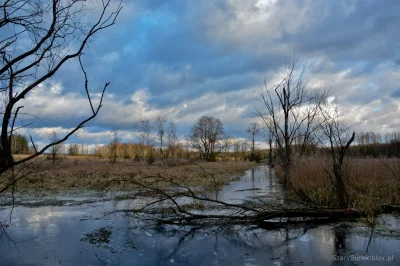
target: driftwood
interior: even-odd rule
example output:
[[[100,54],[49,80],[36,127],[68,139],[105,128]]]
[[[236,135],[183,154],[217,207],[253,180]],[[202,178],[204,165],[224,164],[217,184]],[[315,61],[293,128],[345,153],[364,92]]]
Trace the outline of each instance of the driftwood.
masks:
[[[195,191],[190,187],[177,183],[171,179],[159,174],[145,180],[136,178],[132,176],[119,179],[119,181],[131,182],[137,186],[137,193],[144,195],[148,194],[152,195],[144,205],[134,205],[137,206],[124,212],[142,216],[159,224],[214,225],[234,224],[251,225],[255,225],[264,228],[280,227],[298,223],[317,224],[327,223],[343,219],[349,219],[367,216],[354,209],[339,209],[317,208],[311,206],[296,204],[291,207],[286,206],[281,203],[274,203],[266,199],[256,198],[251,201],[246,201],[241,204],[230,203],[209,198],[202,191]],[[182,199],[190,199],[189,202],[182,203]],[[202,208],[196,208],[196,204],[202,205]],[[216,212],[214,211],[222,208],[223,212]],[[204,210],[205,206],[209,208]]]
[[[283,211],[261,211],[251,214],[243,214],[245,213],[235,214],[218,215],[203,213],[193,213],[188,211],[180,212],[179,209],[172,208],[172,212],[170,209],[170,215],[165,215],[165,213],[159,217],[153,216],[157,221],[158,224],[181,224],[200,225],[208,224],[212,225],[221,224],[238,224],[255,225],[266,229],[306,223],[309,224],[323,224],[339,220],[346,219],[357,218],[363,216],[357,210],[353,209],[287,209]],[[131,210],[125,211],[137,213],[137,211]]]
[[[291,210],[286,210],[282,212],[262,212],[258,215],[258,219],[262,220],[266,220],[280,218],[300,218],[304,217],[319,218],[333,218],[337,219],[344,218],[353,218],[360,217],[360,213],[354,209],[293,209]]]
[[[324,224],[343,219],[357,218],[361,216],[361,215],[357,210],[353,209],[320,209],[304,210],[294,209],[292,210],[286,210],[283,212],[264,212],[259,215],[258,225],[262,228],[268,229],[290,225],[303,224],[305,223],[310,224]]]

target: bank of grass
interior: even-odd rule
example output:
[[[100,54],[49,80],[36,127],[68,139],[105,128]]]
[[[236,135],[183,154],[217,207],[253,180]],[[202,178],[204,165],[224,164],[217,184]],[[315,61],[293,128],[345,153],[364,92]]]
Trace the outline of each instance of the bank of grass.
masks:
[[[372,217],[379,211],[382,205],[400,205],[400,159],[393,159],[351,158],[346,160],[344,167],[344,181],[349,195],[350,207],[354,208],[367,214]],[[293,186],[296,190],[300,190],[315,204],[321,206],[334,207],[338,207],[338,201],[333,180],[329,177],[330,167],[327,158],[322,157],[312,156],[297,160],[292,170],[292,182]],[[282,175],[282,169],[277,168],[277,174]]]
[[[108,159],[100,159],[93,157],[83,157],[67,156],[57,161],[54,166],[50,160],[46,160],[44,157],[39,159],[40,166],[37,173],[30,174],[25,178],[20,180],[17,187],[19,192],[26,192],[30,190],[42,190],[58,192],[80,188],[81,189],[99,190],[104,189],[111,183],[113,189],[127,190],[135,188],[129,180],[135,178],[139,180],[149,180],[153,176],[160,175],[179,184],[193,187],[200,186],[208,188],[223,185],[233,176],[242,174],[246,170],[255,165],[255,163],[243,161],[211,162],[198,161],[193,163],[184,160],[169,162],[169,166],[164,162],[158,161],[151,165],[127,159],[119,159],[115,164],[111,164]]]

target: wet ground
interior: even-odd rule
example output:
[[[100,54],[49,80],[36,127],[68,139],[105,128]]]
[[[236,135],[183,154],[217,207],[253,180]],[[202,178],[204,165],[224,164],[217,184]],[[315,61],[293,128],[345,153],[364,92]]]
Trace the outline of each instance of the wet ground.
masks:
[[[0,211],[0,220],[6,227],[7,236],[3,232],[0,241],[0,265],[250,265],[400,265],[400,218],[389,215],[381,217],[376,228],[372,229],[361,223],[339,223],[315,227],[306,225],[297,228],[270,230],[264,230],[253,227],[233,227],[205,228],[169,226],[156,227],[117,211],[130,208],[132,201],[122,199],[127,195],[109,194],[101,202],[92,192],[84,195],[61,195],[52,197],[53,203],[41,207],[40,202],[49,202],[49,196],[30,200],[38,204],[14,207],[11,222],[8,218],[10,209]],[[218,193],[211,191],[209,196],[225,201],[238,202],[248,197],[264,195],[273,198],[280,197],[280,187],[273,175],[266,166],[261,166],[247,171],[244,176],[223,187]]]

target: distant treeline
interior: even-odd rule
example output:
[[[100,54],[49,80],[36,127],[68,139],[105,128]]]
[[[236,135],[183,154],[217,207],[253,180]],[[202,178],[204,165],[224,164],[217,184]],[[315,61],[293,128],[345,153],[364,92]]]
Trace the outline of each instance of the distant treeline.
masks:
[[[189,152],[191,157],[196,155],[191,152],[182,144],[178,142],[174,145],[169,145],[162,150],[151,145],[144,145],[140,143],[122,143],[117,141],[104,145],[96,145],[90,149],[88,144],[67,144],[59,147],[58,154],[81,155],[94,155],[102,158],[106,158],[113,154],[121,158],[126,158],[141,159],[147,155],[151,150],[156,157],[183,158],[188,157]],[[386,157],[391,158],[396,157],[400,157],[400,132],[394,133],[387,133],[383,135],[372,132],[361,132],[356,134],[356,143],[349,148],[348,155],[352,157]],[[221,157],[233,157],[236,159],[246,159],[249,148],[248,142],[233,141],[228,149],[221,153]],[[16,134],[12,136],[11,146],[13,154],[28,154],[33,148],[28,144],[28,140],[24,135]],[[313,149],[310,145],[305,153],[310,154],[314,153],[318,149],[315,145]],[[260,151],[262,159],[265,159],[267,153]],[[292,149],[298,149],[297,145],[293,145]]]
[[[371,157],[375,158],[380,157],[386,157],[391,158],[396,157],[400,157],[400,141],[396,140],[393,141],[389,143],[383,143],[363,144],[365,145],[359,144],[350,147],[348,153],[349,156],[354,157]]]
[[[381,134],[372,132],[361,132],[356,135],[357,144],[350,147],[349,152],[349,156],[356,157],[375,157],[373,158],[382,157],[386,157],[390,158],[395,157],[400,157],[400,132],[394,133],[387,133],[382,136]]]
[[[367,157],[374,158],[383,157],[392,158],[396,157],[400,157],[400,133],[387,133],[383,135],[372,132],[360,132],[356,133],[356,137],[354,142],[349,148],[347,152],[347,156],[360,158]],[[319,150],[323,153],[327,153],[326,149],[322,149],[314,144],[306,145],[304,154],[309,155],[315,154]],[[294,144],[292,148],[295,154],[300,154],[300,145]]]

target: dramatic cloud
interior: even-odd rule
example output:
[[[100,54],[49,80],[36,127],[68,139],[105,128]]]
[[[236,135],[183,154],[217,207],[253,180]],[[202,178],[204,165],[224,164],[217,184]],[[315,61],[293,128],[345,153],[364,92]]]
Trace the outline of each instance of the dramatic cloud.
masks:
[[[126,2],[117,25],[103,32],[90,45],[83,58],[89,77],[89,84],[96,103],[105,82],[111,81],[100,115],[70,141],[94,144],[110,142],[111,130],[119,129],[122,141],[133,141],[140,121],[144,119],[154,120],[157,115],[165,114],[170,121],[176,122],[180,136],[187,134],[190,126],[202,115],[212,115],[221,119],[225,126],[227,133],[234,137],[246,137],[245,129],[251,121],[255,121],[254,106],[260,104],[257,100],[257,91],[264,83],[271,84],[279,80],[279,72],[287,61],[292,60],[294,52],[299,59],[299,65],[306,64],[311,84],[314,88],[329,88],[342,110],[344,120],[356,131],[370,131],[387,132],[400,130],[400,13],[400,1],[366,1],[362,0],[324,1],[298,0],[285,1],[267,0],[249,1],[237,0],[161,1],[134,0]],[[22,132],[32,134],[39,141],[45,141],[47,132],[55,127],[61,134],[91,114],[86,98],[82,74],[78,64],[74,62],[68,64],[50,81],[41,85],[24,99],[24,122],[34,123]]]

